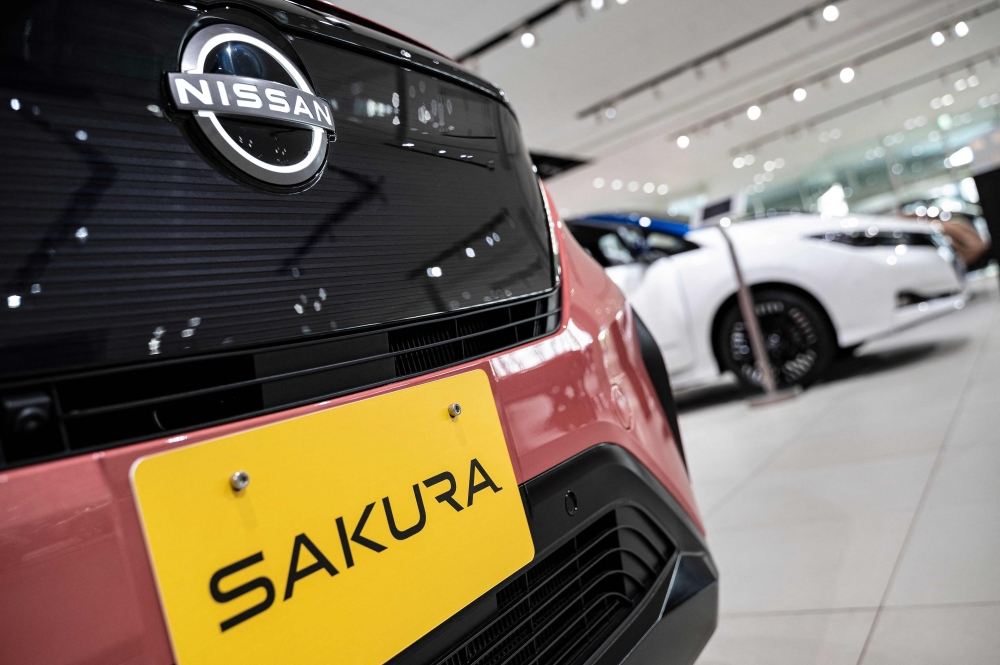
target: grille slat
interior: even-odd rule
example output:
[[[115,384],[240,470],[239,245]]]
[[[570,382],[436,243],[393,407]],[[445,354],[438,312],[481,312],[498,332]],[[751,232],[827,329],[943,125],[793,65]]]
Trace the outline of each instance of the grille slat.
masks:
[[[528,569],[506,583],[495,595],[497,611],[495,615],[461,640],[435,661],[437,665],[578,665],[590,657],[643,599],[666,566],[675,548],[658,527],[636,508],[625,506],[608,512],[563,545],[532,563]]]
[[[8,423],[17,415],[12,411],[25,397],[51,404],[49,419],[26,436],[7,428],[0,431],[0,468],[38,462],[210,426],[332,398],[419,375],[504,350],[554,331],[561,311],[558,291],[501,305],[438,317],[433,320],[394,325],[331,336],[315,342],[282,345],[160,362],[99,369],[0,385],[0,407]],[[517,330],[532,325],[536,334],[525,339]]]

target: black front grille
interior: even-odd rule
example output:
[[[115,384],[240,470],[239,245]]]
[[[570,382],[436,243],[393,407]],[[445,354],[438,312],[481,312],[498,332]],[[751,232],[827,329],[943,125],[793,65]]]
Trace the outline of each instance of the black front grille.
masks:
[[[524,572],[511,580],[496,593],[496,614],[437,661],[438,665],[574,665],[587,661],[628,617],[654,584],[673,554],[674,546],[657,525],[637,509],[627,506],[610,511],[557,549],[536,561]]]
[[[0,469],[106,448],[249,417],[343,395],[436,370],[522,344],[556,330],[560,311],[558,292],[525,299],[510,304],[442,317],[430,321],[385,327],[303,343],[271,346],[222,354],[118,367],[0,385],[1,427],[0,434]]]

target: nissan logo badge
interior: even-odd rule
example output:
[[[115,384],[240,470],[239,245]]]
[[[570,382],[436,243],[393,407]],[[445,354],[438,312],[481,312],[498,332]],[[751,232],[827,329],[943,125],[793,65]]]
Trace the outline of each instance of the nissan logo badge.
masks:
[[[198,127],[219,153],[235,167],[252,177],[273,185],[292,186],[306,182],[320,171],[325,162],[328,142],[336,139],[333,111],[329,102],[315,94],[305,77],[287,56],[260,34],[235,25],[224,24],[208,27],[196,33],[185,46],[182,56],[180,73],[167,73],[169,92],[175,110],[191,112]],[[228,117],[245,118],[286,129],[295,128],[312,131],[307,151],[288,160],[260,158],[260,154],[251,154],[251,146],[232,134],[220,120]],[[223,47],[230,51],[245,44],[268,56],[288,75],[294,86],[263,78],[204,72],[209,55]]]

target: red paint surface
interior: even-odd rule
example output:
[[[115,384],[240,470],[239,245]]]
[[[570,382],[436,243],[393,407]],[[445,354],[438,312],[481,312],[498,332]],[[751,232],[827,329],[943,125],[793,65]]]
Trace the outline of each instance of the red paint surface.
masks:
[[[489,374],[519,482],[524,482],[593,445],[610,442],[628,449],[657,477],[702,529],[684,467],[644,365],[623,295],[568,234],[563,235],[558,229],[563,280],[563,319],[557,332],[545,339],[496,356],[355,395],[189,434],[0,473],[0,664],[90,665],[145,664],[169,665],[173,660],[130,484],[129,469],[142,456],[333,407],[477,368]]]

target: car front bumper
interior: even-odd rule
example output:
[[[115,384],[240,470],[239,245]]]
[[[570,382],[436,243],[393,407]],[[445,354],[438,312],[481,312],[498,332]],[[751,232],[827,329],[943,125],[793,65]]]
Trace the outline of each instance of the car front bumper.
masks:
[[[520,486],[537,555],[530,564],[391,660],[392,665],[544,663],[610,665],[622,663],[692,664],[717,626],[718,574],[702,538],[684,511],[656,479],[635,457],[616,445],[602,444],[591,448]]]

